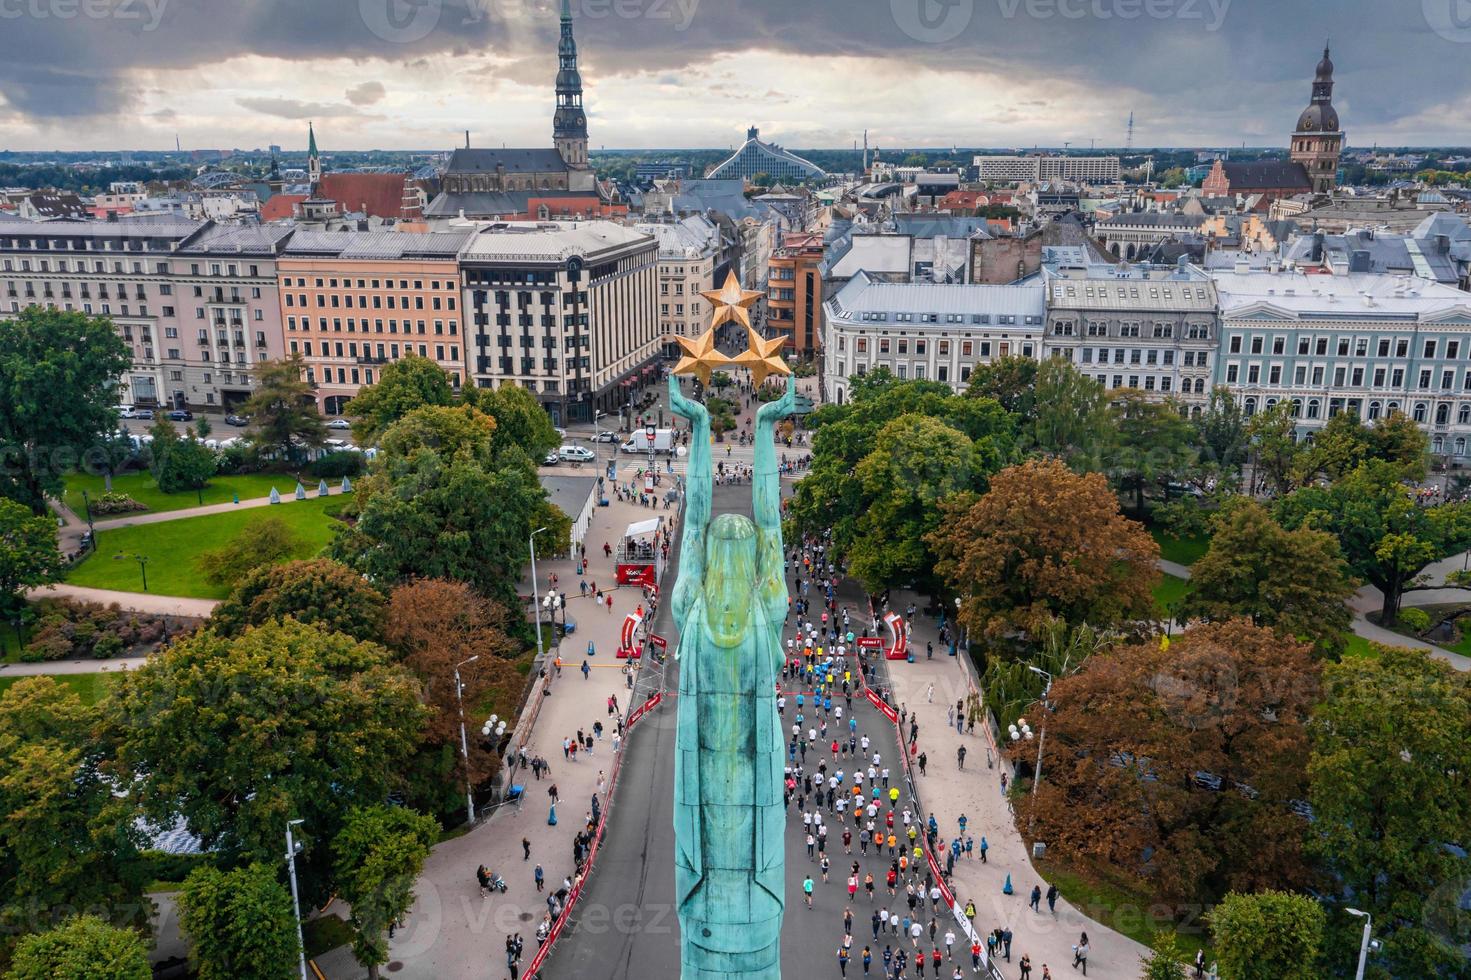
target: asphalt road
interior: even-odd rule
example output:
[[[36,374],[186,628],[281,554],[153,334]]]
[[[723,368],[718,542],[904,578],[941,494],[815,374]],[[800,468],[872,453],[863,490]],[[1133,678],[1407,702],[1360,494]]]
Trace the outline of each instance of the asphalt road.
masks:
[[[674,904],[673,832],[672,811],[676,703],[672,700],[642,720],[628,745],[598,861],[572,921],[548,960],[542,977],[644,980],[649,977],[672,978],[679,976],[679,925]],[[843,938],[842,915],[847,902],[845,884],[850,857],[843,853],[840,828],[833,824],[828,851],[831,863],[830,882],[822,883],[816,863],[807,861],[801,815],[793,808],[788,811],[786,858],[786,906],[782,943],[782,970],[790,978],[839,977],[836,950]],[[881,884],[889,859],[869,855],[859,874],[871,871],[880,883],[875,904],[865,900],[861,889],[855,907],[853,958],[847,976],[861,976],[860,953],[866,942],[874,947],[875,972],[886,940],[897,949],[902,941],[893,935],[872,944],[871,914],[887,897]],[[852,703],[862,731],[870,734],[896,772],[899,747],[879,714],[860,697]],[[750,513],[750,486],[716,487],[713,512]],[[674,643],[676,636],[667,604],[661,607],[653,628]],[[816,881],[815,908],[806,909],[801,887],[804,876],[810,872]],[[670,657],[666,690],[678,690],[677,666]],[[809,766],[814,768],[821,754],[808,752]],[[890,907],[903,908],[902,892]],[[677,552],[669,583],[679,566]]]

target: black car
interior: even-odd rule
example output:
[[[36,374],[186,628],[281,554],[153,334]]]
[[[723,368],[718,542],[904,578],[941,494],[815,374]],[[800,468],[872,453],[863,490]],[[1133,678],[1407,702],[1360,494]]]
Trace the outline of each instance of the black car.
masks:
[[[227,425],[238,427],[244,427],[248,425],[248,418],[233,414],[228,414],[224,420]]]
[[[192,421],[194,418],[193,412],[186,410],[173,410],[167,413],[167,419],[178,422],[183,421]]]

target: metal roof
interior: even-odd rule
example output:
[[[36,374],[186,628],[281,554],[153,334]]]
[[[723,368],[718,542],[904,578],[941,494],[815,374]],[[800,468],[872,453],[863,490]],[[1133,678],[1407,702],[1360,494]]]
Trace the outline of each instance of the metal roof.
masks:
[[[347,259],[455,259],[470,236],[469,232],[444,232],[414,233],[383,230],[381,231],[341,233],[337,232],[298,231],[286,245],[282,255],[301,257],[310,255],[329,256]]]
[[[509,258],[561,261],[576,256],[584,256],[643,242],[654,244],[652,237],[640,231],[608,221],[589,221],[559,223],[547,222],[493,225],[471,234],[460,254],[462,260],[499,260]]]
[[[1017,316],[1017,327],[1025,326],[1024,317],[1044,318],[1046,311],[1046,292],[1041,281],[1010,285],[988,285],[879,282],[860,272],[827,303],[831,313],[838,317],[851,320],[860,318],[863,313],[908,314],[916,315],[933,314],[938,316],[983,314]],[[904,326],[943,327],[955,324],[903,321]]]

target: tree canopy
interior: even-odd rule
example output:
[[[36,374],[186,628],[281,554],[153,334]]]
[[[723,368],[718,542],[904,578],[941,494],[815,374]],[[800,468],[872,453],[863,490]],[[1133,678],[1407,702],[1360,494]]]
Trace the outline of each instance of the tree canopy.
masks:
[[[354,571],[340,563],[326,559],[314,559],[261,567],[247,573],[211,615],[210,626],[223,635],[237,635],[250,626],[259,626],[273,619],[290,618],[366,641],[380,640],[385,619],[386,597]]]
[[[51,518],[35,514],[27,507],[13,500],[0,498],[0,616],[13,616],[22,606],[26,590],[60,580],[65,568],[58,550],[56,524]]]
[[[1116,497],[1101,474],[1077,475],[1057,460],[1035,460],[1001,471],[991,481],[989,492],[977,500],[953,499],[943,504],[941,526],[927,537],[938,559],[936,570],[962,602],[958,619],[971,630],[994,638],[1036,630],[1054,618],[1071,625],[1119,626],[1150,618],[1154,611],[1153,585],[1158,579],[1158,546],[1143,527],[1121,515]]]
[[[85,457],[92,445],[117,428],[117,381],[131,365],[131,355],[109,319],[30,305],[8,320],[0,334],[0,495],[17,500],[39,514],[44,513],[46,496],[61,496],[64,475]]]
[[[383,366],[376,383],[361,388],[349,404],[348,412],[354,418],[353,433],[361,445],[372,445],[387,428],[417,408],[428,406],[449,406],[455,398],[450,376],[435,362],[413,353],[403,358]]]
[[[1342,652],[1353,617],[1346,603],[1355,590],[1335,536],[1305,526],[1291,532],[1279,525],[1262,505],[1247,497],[1230,498],[1213,518],[1209,551],[1191,567],[1191,588],[1180,611],[1182,618],[1221,621],[1245,616],[1256,625],[1279,628],[1302,641],[1311,643],[1318,654],[1332,657]]]
[[[189,938],[191,959],[201,980],[235,980],[244,976],[266,980],[290,980],[297,976],[300,948],[291,896],[272,865],[257,863],[227,871],[206,865],[189,873],[177,898],[181,929]]]
[[[1213,940],[1222,976],[1243,980],[1316,980],[1323,975],[1320,959],[1323,947],[1326,916],[1323,907],[1311,897],[1267,889],[1254,894],[1228,893],[1209,914]]]
[[[402,807],[375,805],[350,809],[333,842],[334,880],[342,897],[351,908],[351,923],[356,931],[352,949],[359,963],[368,967],[370,980],[378,978],[378,966],[388,961],[387,931],[390,924],[407,912],[414,902],[413,886],[439,833],[435,820]]]
[[[401,761],[412,753],[426,716],[415,680],[390,662],[385,648],[289,620],[249,628],[236,638],[205,630],[174,644],[124,678],[109,704],[111,719],[121,736],[120,757],[134,775],[134,793],[145,811],[159,821],[181,817],[192,832],[225,861],[274,861],[278,855],[286,819],[303,818],[305,840],[324,841],[337,831],[343,811],[354,804],[379,801],[402,781]],[[307,845],[305,874],[320,886],[325,850]]]
[[[18,941],[6,980],[151,980],[153,973],[148,957],[148,945],[138,932],[129,928],[112,926],[96,915],[82,915],[70,919],[51,930],[23,937]]]
[[[261,362],[254,367],[255,389],[242,409],[250,418],[250,434],[259,448],[274,454],[284,462],[297,462],[303,447],[314,448],[322,445],[326,437],[325,424],[317,408],[311,384],[305,377],[307,366],[301,354],[293,354],[280,360]]]

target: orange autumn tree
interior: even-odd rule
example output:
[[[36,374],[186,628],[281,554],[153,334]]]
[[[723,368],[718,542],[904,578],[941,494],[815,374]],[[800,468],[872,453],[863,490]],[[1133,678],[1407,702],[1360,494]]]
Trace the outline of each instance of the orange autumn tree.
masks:
[[[1147,883],[1165,901],[1213,901],[1229,890],[1305,887],[1311,877],[1302,849],[1309,824],[1291,805],[1307,798],[1309,746],[1306,725],[1320,692],[1319,667],[1309,646],[1240,619],[1192,628],[1165,645],[1154,639],[1094,656],[1075,674],[1056,680],[1049,695],[1050,711],[1037,705],[1028,722],[1048,733],[1040,786],[1018,806],[1018,822],[1055,851],[1116,869]],[[1035,760],[1035,741],[1019,751],[1016,761],[1030,767]]]
[[[1057,460],[1036,460],[1004,470],[992,478],[989,492],[979,498],[964,496],[944,501],[941,527],[926,538],[938,556],[937,571],[962,600],[958,619],[974,633],[995,638],[1034,631],[1055,618],[1074,626],[1086,623],[1100,627],[1114,627],[1152,618],[1155,612],[1152,590],[1158,579],[1158,546],[1143,527],[1121,515],[1116,497],[1102,474],[1076,474]]]

